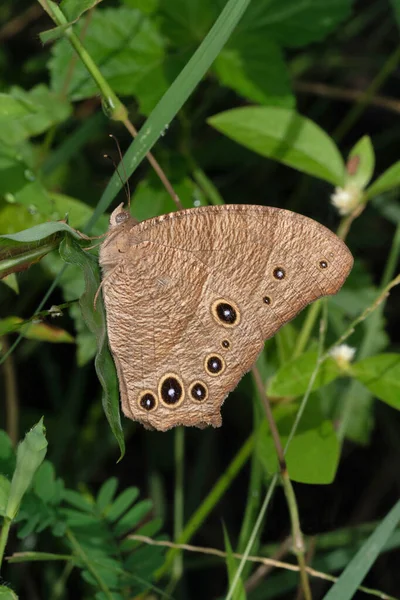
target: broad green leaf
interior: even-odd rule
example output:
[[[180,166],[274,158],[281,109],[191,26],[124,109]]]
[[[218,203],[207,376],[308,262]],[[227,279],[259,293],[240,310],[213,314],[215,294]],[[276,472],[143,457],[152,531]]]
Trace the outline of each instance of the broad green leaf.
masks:
[[[274,107],[247,107],[230,110],[216,115],[208,119],[208,123],[232,139],[257,153],[292,167],[300,171],[323,179],[338,186],[343,185],[344,175],[344,164],[341,156],[333,140],[313,122],[289,109]]]
[[[68,21],[73,21],[77,19],[85,12],[93,8],[103,0],[62,0],[60,7]]]
[[[328,484],[332,482],[336,473],[340,452],[340,446],[331,421],[325,418],[322,413],[318,402],[315,397],[311,396],[286,454],[286,460],[290,478],[295,481],[312,484]],[[266,421],[261,427],[257,435],[256,449],[257,455],[269,476],[277,471],[278,467],[276,452]],[[278,428],[282,444],[285,446],[299,407],[298,402],[280,406],[274,410],[274,418]]]
[[[28,339],[33,339],[39,341],[43,341],[55,343],[73,343],[74,339],[68,332],[60,328],[52,326],[42,322],[36,323],[31,320],[24,321],[22,318],[15,316],[0,319],[0,336],[8,334],[13,332],[17,332]]]
[[[305,393],[312,375],[317,363],[318,356],[317,352],[310,351],[284,364],[270,380],[268,384],[267,392],[268,396],[298,396]],[[313,391],[329,383],[341,375],[341,371],[336,361],[331,358],[327,358],[321,365],[312,388]]]
[[[5,515],[6,508],[8,500],[11,485],[9,480],[2,474],[0,474],[0,515],[3,516]]]
[[[3,600],[18,600],[18,596],[15,593],[11,588],[7,586],[1,585],[0,588],[0,599]]]
[[[19,506],[24,495],[31,483],[36,471],[43,461],[47,451],[47,441],[45,435],[45,429],[42,418],[26,435],[24,439],[18,446],[16,467],[12,478],[10,491],[6,509],[6,514],[9,519],[13,520],[18,512]]]
[[[347,172],[346,177],[346,185],[349,184],[354,186],[359,189],[363,189],[367,186],[373,175],[375,166],[375,156],[373,147],[369,136],[363,136],[355,145],[349,153],[348,162],[352,171],[355,171],[351,173]]]
[[[328,34],[336,29],[338,25],[350,16],[353,4],[352,0],[336,0],[328,2],[324,0],[285,0],[284,6],[281,0],[259,0],[251,3],[239,27],[250,31],[262,29],[265,39],[273,39],[284,46],[297,47],[324,39]]]
[[[132,8],[138,9],[145,14],[152,14],[157,10],[160,0],[122,0],[123,4]]]
[[[71,236],[66,236],[60,246],[60,255],[65,262],[78,266],[83,272],[85,280],[85,291],[80,300],[83,318],[90,331],[95,335],[97,344],[97,352],[95,360],[95,369],[103,390],[102,404],[103,408],[113,433],[119,445],[121,454],[120,459],[124,456],[125,445],[119,410],[119,393],[117,376],[115,366],[108,347],[106,328],[106,320],[104,306],[99,297],[94,311],[94,298],[100,285],[100,275],[97,261],[91,256],[84,252]]]
[[[41,241],[49,237],[58,232],[67,232],[75,238],[78,239],[82,239],[78,233],[66,223],[62,222],[46,222],[31,228],[14,234],[0,235],[0,245],[3,241],[7,242],[9,240],[15,242],[24,243],[28,243],[37,241]]]
[[[223,47],[249,4],[251,0],[228,0],[213,26],[208,33],[206,37],[163,96],[146,121],[124,156],[124,161],[127,177],[131,175],[140,164],[148,152],[166,129],[200,81],[204,76]],[[89,225],[95,222],[100,215],[106,210],[122,186],[117,174],[115,173],[109,182],[97,206]]]
[[[325,596],[323,600],[351,600],[357,592],[357,588],[361,585],[365,577],[379,555],[400,521],[400,501],[398,501],[385,517],[372,534],[363,545]]]
[[[368,357],[352,365],[352,374],[378,398],[396,409],[400,410],[400,354],[389,353]]]
[[[167,87],[169,82],[163,70],[163,65],[165,56],[163,39],[159,32],[156,24],[138,10],[122,7],[118,8],[98,9],[92,13],[91,24],[85,34],[85,48],[98,66],[114,92],[123,95],[136,95],[140,101],[139,88],[150,85],[159,92],[159,98]],[[63,88],[74,51],[67,40],[63,39],[57,42],[52,49],[52,56],[49,65],[53,90],[59,92]],[[98,88],[82,62],[78,61],[69,80],[68,94],[74,101],[98,95]],[[74,29],[78,36],[82,30],[84,24],[81,20]]]
[[[381,194],[387,191],[400,186],[400,160],[390,167],[366,190],[366,194],[368,198],[370,198]]]
[[[227,568],[228,572],[228,580],[230,585],[232,585],[237,569],[239,565],[239,562],[233,555],[232,547],[230,542],[228,533],[224,525],[223,526],[224,540],[225,550],[227,554],[226,561]],[[246,600],[246,595],[241,577],[237,583],[234,591],[232,596],[232,600]]]
[[[5,277],[11,273],[20,271],[25,269],[41,259],[47,254],[58,247],[65,232],[67,232],[80,240],[80,235],[64,222],[47,222],[14,234],[0,235],[0,277]]]
[[[29,108],[26,106],[19,100],[8,94],[0,93],[0,120],[8,120],[17,119],[30,114]]]
[[[294,106],[295,102],[291,89],[288,71],[280,49],[275,43],[262,35],[254,33],[253,35],[234,35],[215,61],[214,68],[221,83],[233,89],[239,94],[257,103],[262,104],[290,107]]]
[[[45,85],[41,84],[28,91],[18,87],[12,87],[8,96],[8,103],[13,103],[20,106],[20,115],[15,114],[12,118],[0,113],[0,140],[10,144],[16,144],[26,139],[43,133],[53,125],[64,121],[68,118],[71,112],[71,108],[69,104],[66,100],[50,91]],[[3,103],[5,94],[3,94]]]
[[[34,490],[37,496],[43,500],[43,502],[48,503],[51,501],[56,492],[56,486],[55,469],[53,465],[50,461],[46,460],[40,465],[37,471],[34,478],[33,485]]]

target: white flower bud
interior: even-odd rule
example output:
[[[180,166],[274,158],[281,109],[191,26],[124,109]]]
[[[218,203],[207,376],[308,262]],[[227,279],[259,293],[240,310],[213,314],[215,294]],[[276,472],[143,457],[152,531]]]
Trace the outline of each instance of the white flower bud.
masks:
[[[338,211],[340,215],[345,216],[350,214],[356,207],[360,203],[361,199],[361,190],[353,185],[349,185],[344,188],[336,187],[334,192],[331,196],[331,201],[332,203]]]
[[[340,367],[346,369],[350,363],[353,359],[356,351],[356,349],[345,344],[341,344],[343,345],[335,346],[330,352],[330,356],[335,359]]]

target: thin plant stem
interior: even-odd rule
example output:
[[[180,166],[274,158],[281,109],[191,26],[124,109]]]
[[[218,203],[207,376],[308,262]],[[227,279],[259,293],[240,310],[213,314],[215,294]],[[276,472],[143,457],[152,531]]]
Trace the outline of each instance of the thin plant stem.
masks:
[[[183,206],[178,195],[175,191],[172,185],[168,179],[165,173],[151,152],[148,152],[146,156],[149,162],[160,179],[169,194],[174,202],[178,210],[182,210]],[[128,117],[122,121],[126,128],[131,133],[132,137],[136,137],[138,132],[129,119]]]
[[[228,594],[225,600],[230,600],[233,596],[235,589],[250,553],[251,549],[253,546],[264,518],[267,509],[278,481],[278,476],[276,473],[271,480],[270,484],[252,532],[251,536],[250,536],[244,553],[241,558],[241,561],[229,589]]]
[[[10,529],[12,522],[12,520],[8,517],[4,517],[3,521],[3,525],[1,529],[0,536],[0,570],[2,565],[5,549],[8,539]]]
[[[300,331],[296,345],[293,354],[293,358],[297,357],[301,355],[305,349],[311,336],[312,332],[320,311],[321,307],[321,301],[319,300],[312,304],[309,308],[303,325]]]
[[[69,541],[75,553],[83,563],[92,576],[96,581],[99,587],[102,591],[108,600],[113,600],[113,595],[108,587],[101,577],[96,569],[93,569],[91,562],[87,556],[86,553],[75,536],[69,528],[67,528],[65,534]]]
[[[165,547],[173,549],[176,549],[218,557],[225,559],[229,556],[228,552],[211,547],[204,547],[185,544],[178,544],[173,542],[156,540],[147,536],[132,534],[127,538],[153,546]],[[264,565],[270,568],[280,568],[288,571],[295,572],[299,571],[299,566],[289,563],[283,562],[277,559],[268,558],[263,556],[256,556],[248,555],[232,552],[230,556],[249,562]],[[399,600],[399,599],[388,595],[381,591],[365,587],[359,585],[358,590],[380,598],[380,600]],[[310,567],[306,567],[307,572],[314,577],[325,581],[336,582],[338,577],[319,571]],[[287,552],[285,543],[283,554]]]
[[[103,103],[107,113],[113,120],[121,121],[132,136],[136,137],[137,131],[129,119],[127,109],[119,99],[98,68],[96,64],[78,37],[71,28],[67,28],[63,33],[68,40],[100,90],[103,99]],[[150,152],[146,154],[147,158],[175,203],[178,209],[183,208],[179,198],[161,167],[152,154]],[[46,8],[58,26],[65,26],[67,21],[64,15],[58,6],[54,5],[51,6],[47,5]],[[42,2],[45,0],[38,0]]]
[[[185,438],[185,432],[184,427],[176,427],[175,434],[174,447],[175,453],[175,481],[174,504],[174,539],[179,539],[182,534],[184,522],[184,460]],[[175,555],[172,572],[172,577],[175,583],[182,576],[183,570],[183,557],[182,553]]]
[[[177,543],[185,543],[190,540],[219,501],[250,457],[254,448],[255,436],[253,433],[243,444],[229,465],[213,487],[202,503],[189,520],[183,530]],[[161,568],[156,572],[156,579],[159,579],[169,570],[178,551],[177,549],[172,549],[167,553],[165,561]]]
[[[360,117],[363,112],[377,92],[386,80],[396,68],[400,59],[400,45],[389,57],[378,74],[374,79],[365,92],[355,105],[350,110],[337,128],[332,137],[337,140],[342,140],[344,136],[348,133]]]
[[[4,362],[3,367],[5,387],[6,417],[6,427],[7,433],[14,447],[16,447],[19,438],[18,433],[19,411],[19,406],[16,375],[13,357],[10,353]],[[3,336],[0,341],[6,354],[9,349],[9,346],[7,337]]]
[[[380,320],[382,316],[384,308],[384,301],[387,296],[385,289],[392,284],[389,283],[393,277],[400,254],[400,224],[399,224],[394,235],[390,252],[381,281],[381,287],[384,295],[376,310],[369,320],[367,325],[365,334],[358,350],[358,359],[363,359],[370,355],[380,326]],[[357,381],[352,380],[344,397],[343,408],[339,420],[338,437],[341,442],[344,439],[352,413],[356,388],[359,385]]]
[[[265,412],[270,429],[275,449],[278,459],[281,480],[284,490],[288,506],[292,531],[293,549],[299,565],[301,586],[306,600],[311,600],[312,597],[306,569],[305,554],[305,546],[301,530],[297,504],[293,488],[289,476],[284,455],[284,451],[279,434],[272,412],[271,406],[259,371],[257,367],[253,367],[252,372]]]
[[[59,600],[63,595],[65,593],[66,583],[74,567],[73,561],[68,561],[65,565],[60,577],[57,580],[53,586],[52,592],[50,600]]]

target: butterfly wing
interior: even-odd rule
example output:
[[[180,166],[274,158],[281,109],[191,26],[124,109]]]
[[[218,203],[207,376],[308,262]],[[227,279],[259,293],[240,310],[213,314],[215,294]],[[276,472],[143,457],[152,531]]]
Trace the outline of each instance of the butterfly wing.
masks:
[[[352,267],[352,257],[345,244],[331,232],[314,221],[288,211],[266,207],[228,205],[185,210],[145,221],[131,228],[116,270],[103,285],[110,345],[118,371],[123,409],[127,416],[163,431],[176,425],[221,425],[220,408],[225,398],[254,363],[266,340],[310,302],[324,295],[337,293]]]

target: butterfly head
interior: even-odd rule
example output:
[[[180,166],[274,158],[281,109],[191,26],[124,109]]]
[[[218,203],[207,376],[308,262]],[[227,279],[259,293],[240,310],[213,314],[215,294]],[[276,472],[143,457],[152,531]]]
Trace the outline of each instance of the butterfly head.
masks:
[[[110,231],[114,230],[117,227],[122,228],[121,226],[127,227],[125,226],[130,224],[130,227],[137,224],[137,221],[132,217],[128,211],[124,210],[122,202],[112,213],[110,217],[109,223],[110,227]]]
[[[100,264],[106,272],[115,267],[128,250],[130,244],[129,239],[129,235],[133,227],[137,226],[137,221],[132,217],[128,211],[123,210],[123,202],[111,213],[109,224],[109,229],[106,237],[100,248],[100,253],[99,258]]]

